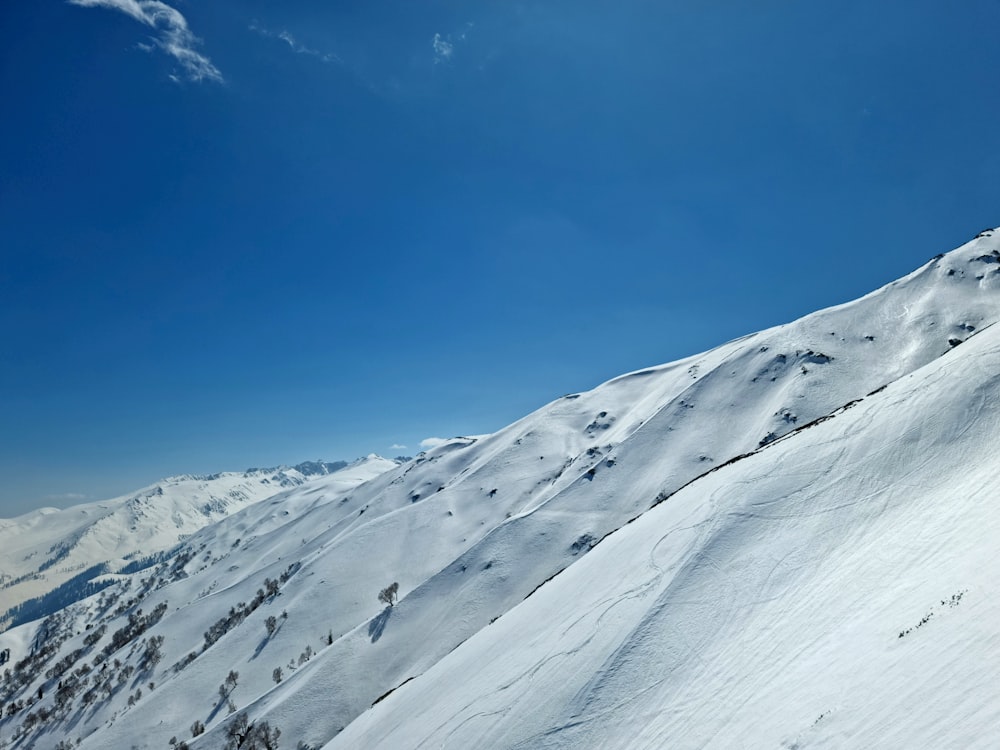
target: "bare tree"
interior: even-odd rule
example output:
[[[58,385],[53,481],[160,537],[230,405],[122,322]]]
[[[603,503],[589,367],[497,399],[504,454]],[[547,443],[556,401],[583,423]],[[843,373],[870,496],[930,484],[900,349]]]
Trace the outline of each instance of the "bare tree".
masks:
[[[229,748],[242,748],[246,742],[253,728],[249,721],[247,714],[245,712],[238,715],[228,727],[226,733],[228,741],[226,747]]]
[[[227,728],[226,734],[227,738],[226,750],[278,750],[278,741],[281,733],[279,729],[270,727],[267,721],[250,722],[246,713],[240,713]]]
[[[283,678],[283,675],[281,667],[276,667],[272,673],[272,678],[276,684],[281,682]]]
[[[254,726],[254,739],[256,743],[256,750],[278,750],[278,741],[281,734],[280,729],[276,728],[271,728],[267,721],[263,721]]]
[[[391,608],[397,600],[398,590],[399,586],[398,582],[394,582],[381,591],[378,596],[379,601],[388,604]]]
[[[273,636],[277,629],[277,618],[272,615],[266,618],[265,623],[268,638]]]

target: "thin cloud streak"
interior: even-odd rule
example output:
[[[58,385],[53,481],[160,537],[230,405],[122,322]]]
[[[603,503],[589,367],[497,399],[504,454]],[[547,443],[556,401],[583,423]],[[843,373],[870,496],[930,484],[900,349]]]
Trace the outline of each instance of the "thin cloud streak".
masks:
[[[156,46],[178,62],[189,80],[196,81],[210,80],[221,83],[224,79],[220,71],[209,58],[194,49],[201,42],[190,30],[184,16],[174,8],[159,0],[66,0],[71,4],[83,7],[100,7],[119,11],[139,22],[158,31],[160,35],[152,40]],[[150,51],[155,47],[139,43],[139,49]],[[174,80],[178,80],[178,76],[170,76]]]
[[[69,502],[86,500],[89,496],[82,493],[69,492],[65,493],[44,495],[44,500],[58,502]]]
[[[294,53],[313,57],[325,63],[334,62],[342,63],[341,59],[336,55],[332,53],[325,53],[308,47],[302,44],[288,30],[283,30],[276,32],[261,26],[257,22],[252,22],[248,29],[263,37],[271,39],[276,39],[286,43]]]

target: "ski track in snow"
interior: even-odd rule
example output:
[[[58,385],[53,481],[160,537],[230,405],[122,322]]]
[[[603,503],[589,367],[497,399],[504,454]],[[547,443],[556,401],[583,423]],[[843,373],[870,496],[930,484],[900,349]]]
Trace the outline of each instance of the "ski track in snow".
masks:
[[[983,380],[964,401],[959,402],[958,416],[953,402],[932,403],[918,424],[911,424],[863,455],[850,456],[850,436],[874,428],[880,415],[876,410],[857,407],[850,433],[829,438],[812,446],[814,450],[826,449],[826,466],[813,472],[783,472],[780,459],[772,472],[787,478],[801,477],[800,486],[763,501],[749,503],[750,511],[730,510],[722,515],[756,524],[780,521],[802,522],[864,508],[864,528],[878,523],[907,490],[941,491],[943,480],[934,481],[933,463],[940,461],[940,454],[927,450],[920,439],[927,433],[937,434],[937,444],[960,444],[974,426],[996,421],[996,417],[985,413],[990,400],[1000,391],[1000,378],[990,375],[982,357],[970,363],[965,378]],[[732,595],[742,587],[711,552],[711,545],[696,545],[702,554],[687,563],[638,625],[623,640],[630,645],[615,652],[601,667],[590,661],[594,676],[563,709],[569,720],[526,738],[512,747],[613,746],[580,734],[582,728],[621,714],[624,709],[677,678],[675,670],[651,668],[649,655],[638,661],[634,653],[650,643],[674,642],[689,653],[694,664],[706,664],[701,654],[714,635],[733,628],[737,609]],[[461,731],[482,717],[509,715],[518,699],[505,699],[507,707],[501,712],[482,710],[495,693],[488,693],[465,703],[436,726],[448,729],[446,736],[432,730],[419,746],[461,747]],[[581,653],[593,640],[603,617],[637,588],[610,603],[603,598],[551,638],[560,643],[594,611],[600,611],[597,622],[574,648],[561,650],[537,661],[503,686],[505,690],[529,680],[555,661]],[[860,493],[849,493],[850,500],[842,500],[836,484],[866,463],[880,464],[898,455],[907,455],[908,465],[893,481]],[[695,618],[701,623],[696,640],[681,629],[653,633],[664,610],[711,602],[711,617]],[[788,551],[767,570],[757,591],[773,589],[780,569],[791,575],[825,557],[820,552],[799,547]],[[720,592],[706,599],[672,597],[671,587],[685,588],[685,578],[708,570],[712,570]],[[636,684],[604,706],[593,699],[607,684],[622,680],[634,660],[643,664],[643,674],[656,673],[658,677],[634,680]],[[628,747],[659,747],[665,742],[674,743],[687,732],[661,730],[629,735]],[[761,480],[758,475],[725,485],[708,496],[707,503],[719,510],[727,506],[723,498]],[[904,541],[901,550],[914,556],[924,550],[935,534],[936,526],[916,524],[917,537]],[[776,656],[787,669],[809,651],[821,648],[825,633],[808,640],[795,651]],[[924,378],[923,389],[945,388],[955,372],[939,369]],[[883,395],[884,409],[905,410],[913,393],[897,396],[891,389]],[[846,520],[826,531],[826,537],[849,540],[858,534]],[[660,536],[647,561],[653,580],[664,572],[654,563],[656,547],[667,537]],[[753,461],[764,461],[771,456],[767,449],[732,467],[734,473]],[[751,598],[751,605],[783,600],[780,592]],[[716,746],[717,732],[693,746]],[[793,506],[786,513],[760,512],[760,508]],[[819,431],[836,429],[835,421],[815,427]],[[744,706],[753,699],[749,695],[735,704]],[[573,729],[573,736],[564,742],[559,737]],[[681,492],[697,492],[697,482]],[[406,707],[397,707],[400,716],[408,716]],[[795,609],[788,603],[779,617]],[[636,580],[636,572],[632,570],[628,580]]]

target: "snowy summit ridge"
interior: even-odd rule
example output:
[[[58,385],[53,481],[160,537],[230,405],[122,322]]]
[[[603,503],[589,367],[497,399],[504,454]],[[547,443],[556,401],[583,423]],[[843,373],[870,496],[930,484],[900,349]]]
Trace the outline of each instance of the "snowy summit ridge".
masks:
[[[492,435],[453,440],[347,487],[308,482],[251,503],[196,531],[170,552],[47,618],[0,633],[0,652],[10,649],[0,733],[16,749],[80,740],[80,748],[166,748],[172,738],[193,748],[222,748],[243,717],[259,731],[281,729],[281,747],[408,748],[910,747],[995,747],[1000,740],[1000,702],[991,686],[1000,663],[997,531],[994,448],[1000,436],[1000,241],[991,230],[871,294],[673,363],[629,373],[583,393],[562,397]],[[399,599],[376,596],[395,580]]]

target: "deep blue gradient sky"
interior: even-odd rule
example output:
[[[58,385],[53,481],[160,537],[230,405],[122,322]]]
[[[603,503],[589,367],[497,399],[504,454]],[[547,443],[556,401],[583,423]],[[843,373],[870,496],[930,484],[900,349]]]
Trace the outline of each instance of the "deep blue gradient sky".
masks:
[[[693,2],[573,0],[440,2],[170,0],[170,5],[130,0],[82,0],[93,8],[55,0],[8,0],[0,8],[0,514],[117,495],[163,476],[367,454],[414,454],[423,438],[493,431],[563,393],[586,389],[616,374],[698,352],[729,339],[864,294],[1000,222],[1000,109],[995,94],[1000,65],[1000,5],[994,2]],[[133,16],[163,11],[155,27]]]

